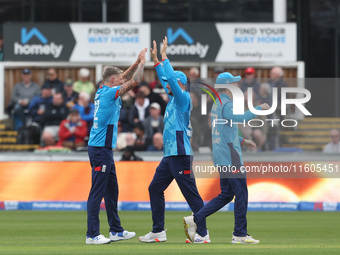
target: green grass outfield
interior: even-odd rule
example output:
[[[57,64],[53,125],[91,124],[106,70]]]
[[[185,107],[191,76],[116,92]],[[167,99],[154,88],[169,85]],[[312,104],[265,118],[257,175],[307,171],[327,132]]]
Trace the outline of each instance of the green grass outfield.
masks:
[[[166,223],[168,242],[148,244],[138,242],[138,236],[131,240],[117,242],[106,245],[85,245],[86,221],[86,212],[46,211],[0,211],[0,254],[105,254],[230,254],[288,254],[292,255],[299,254],[340,254],[340,213],[336,212],[248,212],[248,232],[261,241],[260,245],[234,245],[230,244],[233,227],[233,212],[219,212],[209,217],[207,222],[212,242],[211,244],[186,244],[181,217],[189,215],[189,212],[166,212]],[[150,231],[152,225],[150,212],[136,212],[120,212],[123,227],[128,230],[137,232],[137,236],[146,234]],[[108,229],[105,211],[101,211],[100,215],[101,221],[101,233],[108,237]]]

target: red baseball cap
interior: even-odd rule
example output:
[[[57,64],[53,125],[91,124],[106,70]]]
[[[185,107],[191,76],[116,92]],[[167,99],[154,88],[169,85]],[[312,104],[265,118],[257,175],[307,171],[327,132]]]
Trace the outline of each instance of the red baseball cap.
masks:
[[[255,73],[255,69],[253,67],[249,67],[245,69],[245,73],[247,74],[251,74]]]

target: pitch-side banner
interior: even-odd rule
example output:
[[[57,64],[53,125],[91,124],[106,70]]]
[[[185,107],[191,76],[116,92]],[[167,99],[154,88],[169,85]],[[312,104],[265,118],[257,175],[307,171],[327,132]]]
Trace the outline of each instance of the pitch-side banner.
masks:
[[[141,24],[115,23],[89,23],[87,24],[71,23],[70,27],[76,41],[75,47],[70,58],[70,62],[84,62],[88,61],[93,62],[130,62],[135,61],[140,51],[144,48],[150,46],[150,24],[145,23]],[[147,62],[150,58],[149,54],[145,54]]]
[[[67,23],[59,24],[37,23],[9,23],[4,25],[4,44],[4,53],[5,61],[59,61],[82,62],[130,62],[135,61],[138,54],[142,49],[150,46],[150,23],[139,24],[119,23]],[[148,53],[146,57],[147,62],[150,58]]]
[[[163,38],[167,35],[168,41],[167,54],[172,61],[196,61],[201,62],[205,61],[210,62],[214,62],[221,45],[221,39],[217,31],[214,23],[152,23],[151,28],[151,39],[157,42],[159,49],[161,48]]]
[[[279,24],[269,23],[216,23],[217,30],[222,40],[222,45],[217,55],[216,60],[218,62],[259,62],[296,61],[297,57],[296,23],[290,23]]]
[[[169,45],[167,51],[169,58],[173,61],[183,62],[187,61],[210,62],[273,62],[296,61],[296,51],[297,47],[296,36],[296,24],[290,23],[281,24],[267,23],[146,23],[139,24],[121,23],[60,23],[56,24],[44,23],[6,23],[4,27],[4,61],[59,61],[82,62],[134,62],[138,54],[143,48],[152,46],[152,40],[156,40],[159,47],[165,35],[167,36]],[[150,61],[150,54],[145,57]]]

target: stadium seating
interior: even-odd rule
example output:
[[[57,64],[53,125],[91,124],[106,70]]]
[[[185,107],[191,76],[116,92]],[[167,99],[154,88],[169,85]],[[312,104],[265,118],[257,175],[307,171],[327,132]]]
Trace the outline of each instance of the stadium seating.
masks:
[[[340,118],[318,118],[310,117],[312,118],[307,118],[299,122],[297,130],[291,131],[285,131],[281,130],[280,133],[282,143],[282,147],[293,147],[300,148],[306,151],[318,151],[322,150],[325,145],[330,142],[329,134],[331,129],[335,128],[340,130]]]

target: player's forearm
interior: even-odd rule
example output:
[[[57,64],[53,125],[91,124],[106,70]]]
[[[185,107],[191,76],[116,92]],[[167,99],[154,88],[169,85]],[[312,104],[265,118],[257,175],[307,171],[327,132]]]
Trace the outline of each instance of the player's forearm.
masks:
[[[157,57],[153,57],[152,60],[153,58],[153,62],[155,66],[159,64],[160,63]]]
[[[166,53],[167,52],[163,52],[161,53],[162,59],[163,60],[168,59]]]
[[[162,78],[164,75],[165,77],[164,69],[162,65],[161,65],[159,61],[158,63],[154,65],[154,67],[156,71],[158,78],[161,83],[162,86],[168,95],[169,92],[167,88],[166,89],[167,83],[168,82],[165,82]]]
[[[123,74],[122,76],[124,81],[124,82],[129,81],[132,77],[133,75],[136,71],[138,67],[138,65],[140,61],[138,58],[135,63],[128,68]]]
[[[168,83],[175,97],[176,94],[182,94],[182,90],[177,81],[174,70],[169,60],[167,59],[166,58],[163,62],[164,72],[166,77],[168,81]]]
[[[136,86],[142,81],[142,77],[143,77],[145,63],[140,62],[136,70],[130,80],[129,80],[122,85],[120,87],[118,95],[120,96],[126,93]]]

